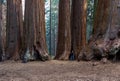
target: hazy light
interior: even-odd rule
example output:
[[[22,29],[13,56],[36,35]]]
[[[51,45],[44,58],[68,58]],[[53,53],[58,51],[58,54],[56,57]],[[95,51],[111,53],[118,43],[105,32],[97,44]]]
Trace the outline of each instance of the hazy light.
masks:
[[[22,6],[23,14],[24,16],[25,4],[25,0],[22,0]]]

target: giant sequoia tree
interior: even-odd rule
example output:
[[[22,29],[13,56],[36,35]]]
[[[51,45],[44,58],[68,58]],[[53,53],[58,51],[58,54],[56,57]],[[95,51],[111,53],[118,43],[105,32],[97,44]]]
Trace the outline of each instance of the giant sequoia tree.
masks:
[[[64,60],[68,60],[69,58],[70,53],[71,49],[71,36],[70,21],[70,0],[59,0],[59,20],[58,35],[57,48],[56,55],[55,59]]]
[[[25,16],[24,31],[24,49],[26,53],[25,54],[25,55],[29,54],[31,54],[29,55],[33,57],[35,51],[41,56],[42,60],[46,60],[49,59],[47,48],[45,34],[45,11],[44,4],[44,0],[26,0],[25,3]]]
[[[106,33],[107,26],[108,28],[108,22],[110,24],[109,20],[110,21],[112,21],[108,18],[112,18],[108,15],[113,12],[111,11],[110,10],[110,0],[98,0],[98,2],[95,15],[94,21],[94,25],[93,34],[97,36],[95,37],[100,37],[98,36],[103,35]],[[99,31],[99,32],[98,33],[98,31]],[[101,37],[102,37],[103,36],[101,36]]]
[[[71,18],[72,18],[71,22],[72,26],[71,24],[72,39],[72,49],[75,55],[76,59],[77,59],[80,52],[82,48],[84,48],[86,45],[86,18],[87,14],[86,16],[87,12],[87,0],[72,0],[72,14]]]
[[[98,51],[103,55],[101,56],[103,57],[107,57],[112,54],[113,55],[114,55],[119,51],[120,47],[120,42],[119,38],[120,26],[119,22],[120,18],[119,11],[120,13],[120,5],[119,7],[120,3],[119,4],[120,0],[100,0],[102,1],[98,0],[98,4],[97,9],[95,21],[97,21],[94,24],[94,37],[92,37],[96,40],[94,40],[95,42],[95,46],[94,44],[95,49],[98,49],[96,50],[101,49]],[[100,8],[100,5],[102,5],[102,8]],[[96,17],[98,16],[102,18],[100,18]],[[99,8],[99,12],[98,10]],[[102,49],[102,52],[102,53],[101,52]]]
[[[20,46],[21,40],[21,36],[22,30],[21,32],[22,28],[22,17],[23,19],[22,15],[22,11],[21,2],[22,4],[21,0],[7,0],[7,30],[6,28],[7,32],[6,31],[7,35],[6,33],[7,36],[6,53],[9,58],[14,60],[19,59],[19,55],[21,47]]]
[[[2,22],[1,24],[2,20],[2,1],[0,1],[0,61],[2,61],[2,55],[3,51],[2,38],[2,33],[1,35],[2,29],[2,24],[1,26]]]
[[[119,36],[120,30],[120,26],[119,22],[120,18],[119,11],[120,13],[120,0],[98,0],[98,4],[97,5],[95,17],[94,22],[94,29],[93,34],[90,41],[89,42],[89,47],[87,48],[84,50],[89,52],[85,52],[81,52],[80,54],[84,55],[89,56],[87,55],[91,56],[89,60],[92,58],[94,58],[96,56],[100,56],[104,58],[106,58],[110,55],[114,55],[117,54],[120,49],[120,40],[119,38],[120,34]],[[81,55],[80,56],[79,60],[80,58],[81,60]],[[89,50],[90,51],[87,50],[88,48]]]

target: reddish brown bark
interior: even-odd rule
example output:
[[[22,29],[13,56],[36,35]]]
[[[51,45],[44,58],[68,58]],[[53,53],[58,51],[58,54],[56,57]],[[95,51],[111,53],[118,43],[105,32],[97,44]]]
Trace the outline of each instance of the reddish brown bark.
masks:
[[[35,3],[35,9],[34,7],[35,11],[35,18],[34,16],[35,20],[35,24],[36,30],[35,29],[36,33],[35,40],[34,42],[37,50],[38,50],[39,54],[40,54],[47,59],[46,60],[50,59],[49,58],[47,47],[46,41],[46,37],[45,22],[45,4],[44,0],[38,0],[34,1]]]
[[[7,0],[7,30],[6,28],[7,32],[7,40],[6,51],[7,57],[8,55],[10,59],[16,60],[20,58],[19,53],[20,53],[21,45],[20,47],[21,39],[21,34],[22,30],[21,32],[22,26],[22,21],[23,23],[22,18],[23,18],[22,15],[22,9],[21,2],[22,4],[21,0]]]
[[[71,29],[72,35],[72,48],[76,58],[77,59],[80,52],[82,48],[84,48],[86,45],[86,17],[87,11],[86,13],[87,9],[87,0],[72,0],[72,17],[71,15],[72,21],[71,20],[72,27],[71,25],[72,29],[71,27],[72,31]]]
[[[107,29],[110,16],[109,17],[110,11],[110,0],[98,0],[97,9],[96,7],[96,12],[94,20],[94,25],[93,34],[97,36],[96,37],[100,36],[103,37],[100,35],[104,35],[105,34]]]
[[[24,45],[23,43],[24,47],[23,45],[24,49],[25,52],[23,53],[27,53],[31,55],[31,57],[33,53],[34,39],[35,39],[34,36],[35,35],[34,28],[35,28],[33,23],[34,23],[33,17],[34,19],[33,11],[34,13],[33,8],[34,3],[33,5],[34,0],[26,0],[25,3],[25,11],[24,22],[24,26],[23,30],[24,34]]]
[[[91,59],[96,57],[97,56],[101,57],[102,58],[107,58],[111,55],[116,55],[118,51],[119,53],[120,47],[120,43],[118,42],[120,42],[119,38],[120,26],[119,21],[120,17],[119,14],[120,10],[119,6],[120,4],[120,0],[98,0],[98,4],[97,6],[95,18],[94,23],[94,30],[93,35],[89,43],[89,46],[85,49],[83,49],[79,56],[79,60],[80,58],[81,60],[84,55],[88,60],[92,60]],[[89,51],[87,50],[88,48],[89,50]],[[89,52],[86,52],[87,51]]]
[[[2,61],[3,48],[2,41],[2,22],[1,24],[2,20],[2,3],[0,1],[0,61]]]
[[[49,58],[47,47],[46,43],[45,30],[45,11],[44,4],[44,0],[26,0],[25,13],[25,22],[24,27],[25,25],[24,30],[24,35],[25,33],[24,42],[25,40],[24,45],[25,45],[24,47],[26,51],[26,53],[28,53],[32,56],[34,55],[34,51],[37,50],[37,51],[42,58],[44,58],[44,60],[48,60]]]
[[[71,36],[70,21],[70,0],[60,0],[59,3],[59,20],[58,35],[57,48],[56,55],[55,59],[64,60],[68,60],[69,58],[70,53],[71,49]]]

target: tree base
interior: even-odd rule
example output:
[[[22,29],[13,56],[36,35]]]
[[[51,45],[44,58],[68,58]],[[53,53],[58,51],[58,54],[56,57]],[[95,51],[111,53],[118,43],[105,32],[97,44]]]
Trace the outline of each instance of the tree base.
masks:
[[[78,57],[78,61],[83,60],[89,61],[93,59],[102,60],[100,59],[107,58],[112,55],[114,57],[118,54],[120,50],[120,39],[116,39],[103,42],[105,41],[100,39],[98,40],[97,40],[93,43],[89,45],[89,46],[84,49],[82,49],[82,50]],[[114,59],[116,58],[112,58]]]

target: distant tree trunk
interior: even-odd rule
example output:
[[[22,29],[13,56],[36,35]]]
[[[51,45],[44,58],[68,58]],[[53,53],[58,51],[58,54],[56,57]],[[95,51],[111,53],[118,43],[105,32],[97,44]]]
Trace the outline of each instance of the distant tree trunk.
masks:
[[[72,19],[71,23],[72,25],[72,29],[71,27],[72,31],[71,29],[72,35],[72,49],[75,55],[76,60],[77,59],[80,52],[82,48],[84,48],[86,45],[86,23],[87,9],[87,0],[72,0],[72,17],[71,15]]]
[[[23,26],[22,22],[23,24],[22,17],[23,19],[22,14],[22,5],[20,4],[22,4],[21,0],[7,0],[7,30],[6,28],[7,32],[7,35],[6,33],[7,38],[6,53],[9,57],[10,59],[15,60],[19,59],[20,58],[19,53],[20,55],[21,45],[20,47],[21,43],[21,36],[22,38],[21,34],[22,30],[21,32],[22,28],[22,24]]]
[[[71,37],[70,22],[70,0],[59,0],[59,20],[58,35],[57,47],[55,59],[64,60],[68,60],[69,58],[70,53],[71,49]]]
[[[113,54],[112,55],[118,54],[117,53],[120,49],[120,43],[118,42],[120,42],[119,38],[120,26],[119,22],[120,18],[119,12],[120,14],[120,0],[98,0],[98,4],[96,9],[96,13],[94,23],[94,29],[93,36],[92,36],[90,41],[89,42],[89,48],[88,48],[83,52],[80,53],[82,54],[86,55],[86,57],[88,56],[88,55],[93,57],[100,56],[103,58],[105,57],[106,59],[109,55]],[[86,53],[86,54],[85,53],[86,50],[87,52]],[[92,50],[92,53],[89,53],[91,52]],[[89,51],[88,51],[88,50],[87,49],[89,49]],[[90,56],[89,58],[91,58]]]
[[[44,4],[44,0],[26,0],[25,5],[25,16],[24,31],[24,37],[25,35],[24,40],[25,41],[24,44],[25,46],[24,47],[26,51],[26,55],[27,53],[30,54],[32,57],[34,54],[35,49],[38,52],[42,59],[46,60],[50,59],[49,58],[46,42],[45,29],[45,11]]]
[[[1,24],[2,20],[2,1],[0,1],[0,61],[2,61],[3,48],[2,39],[2,24],[1,26],[2,22]]]

